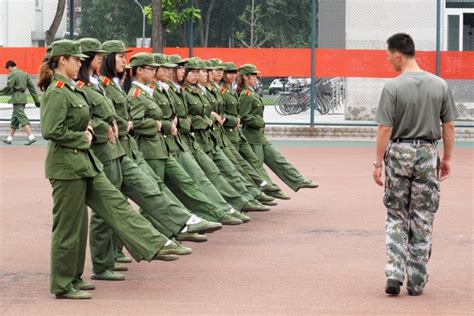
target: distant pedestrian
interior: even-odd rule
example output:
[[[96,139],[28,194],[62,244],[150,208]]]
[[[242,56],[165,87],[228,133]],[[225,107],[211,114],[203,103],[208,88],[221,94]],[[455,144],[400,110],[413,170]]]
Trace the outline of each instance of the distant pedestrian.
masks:
[[[40,103],[38,95],[34,86],[31,80],[27,74],[18,68],[15,62],[11,60],[6,62],[5,67],[9,71],[6,88],[0,89],[0,95],[11,95],[11,99],[7,102],[13,104],[13,110],[11,120],[11,127],[10,132],[6,139],[2,140],[5,144],[11,144],[14,134],[19,127],[25,128],[24,129],[27,134],[28,138],[24,145],[30,145],[37,141],[36,140],[31,129],[30,122],[25,112],[25,106],[27,103],[27,97],[25,93],[27,89],[33,98],[36,106],[39,107]]]
[[[407,289],[409,295],[421,295],[428,280],[427,263],[431,255],[433,220],[439,205],[440,191],[439,183],[450,176],[452,151],[454,140],[454,126],[453,121],[458,115],[451,93],[446,82],[442,79],[421,69],[415,59],[415,44],[408,34],[398,33],[388,38],[388,60],[395,70],[402,73],[397,77],[388,81],[383,88],[375,119],[379,125],[377,133],[377,144],[373,175],[374,180],[378,185],[383,186],[382,178],[383,158],[385,165],[385,191],[383,201],[387,208],[386,231],[386,250],[389,258],[385,270],[387,281],[385,292],[392,295],[398,295],[406,273],[407,277]],[[443,156],[440,162],[436,147],[437,141],[443,137]]]

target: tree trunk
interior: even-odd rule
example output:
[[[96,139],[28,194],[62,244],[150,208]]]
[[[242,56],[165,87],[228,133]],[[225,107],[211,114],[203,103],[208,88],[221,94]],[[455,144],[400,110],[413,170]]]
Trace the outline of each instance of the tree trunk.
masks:
[[[62,19],[65,9],[66,4],[66,0],[58,0],[57,10],[51,25],[49,29],[46,32],[46,43],[48,46],[54,41],[57,31],[62,20]],[[74,8],[70,8],[70,10],[74,10]]]
[[[152,0],[152,46],[153,52],[158,53],[163,53],[164,35],[163,37],[164,31],[164,27],[162,23],[162,9],[161,0]]]
[[[206,14],[204,24],[204,38],[203,47],[207,47],[208,45],[209,34],[210,20],[213,8],[214,8],[215,4],[215,0],[211,0],[207,11]]]

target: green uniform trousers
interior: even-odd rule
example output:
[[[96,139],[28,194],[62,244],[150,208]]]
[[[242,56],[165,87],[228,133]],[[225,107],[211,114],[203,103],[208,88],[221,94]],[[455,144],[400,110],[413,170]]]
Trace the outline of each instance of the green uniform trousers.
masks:
[[[278,187],[272,180],[267,172],[263,166],[263,164],[260,164],[258,159],[250,144],[246,141],[240,141],[238,142],[232,142],[233,145],[242,157],[244,159],[258,172],[265,181],[273,186]]]
[[[249,201],[233,188],[233,186],[229,183],[235,179],[233,178],[226,179],[218,167],[214,162],[201,148],[194,149],[193,155],[198,164],[209,180],[210,180],[221,195],[228,203],[230,203],[235,210],[240,211],[243,207]]]
[[[243,157],[235,146],[229,141],[229,145],[227,147],[233,155],[234,158],[235,156],[236,161],[242,169],[250,178],[257,188],[258,187],[262,184],[262,182],[266,181],[265,177],[259,172]]]
[[[210,180],[206,175],[192,154],[188,152],[180,152],[173,156],[192,179],[202,192],[205,192],[206,196],[212,204],[222,209],[229,210],[233,207],[224,199],[224,198],[219,192]]]
[[[87,212],[86,205],[94,209],[117,234],[136,261],[146,260],[151,261],[159,250],[164,246],[168,239],[153,228],[150,223],[136,212],[117,189],[112,185],[102,172],[95,177],[72,180],[50,180],[53,191],[53,222],[51,256],[51,274],[50,287],[51,293],[56,294],[67,292],[72,286],[79,272],[77,268],[83,265],[79,261],[85,258],[81,246],[85,248],[84,240],[87,236]]]
[[[263,167],[263,162],[287,185],[294,191],[298,191],[301,185],[305,180],[305,179],[295,167],[287,161],[285,157],[268,141],[264,144],[251,144],[252,148],[256,155],[259,160],[259,167]]]
[[[175,235],[181,231],[192,214],[183,207],[174,202],[162,193],[156,181],[144,172],[137,164],[127,157],[122,157],[111,161],[104,162],[104,172],[110,175],[109,180],[124,194],[141,207],[141,214],[150,221],[157,230],[168,238]],[[95,211],[91,219],[91,232],[90,236],[91,252],[94,273],[100,273],[114,266],[116,255],[116,249],[121,249],[122,245],[119,239],[115,237],[112,230]]]
[[[225,214],[229,210],[225,209],[222,209],[212,204],[177,161],[174,157],[171,156],[166,159],[146,159],[146,161],[159,178],[163,179],[166,185],[190,211],[200,217],[210,221],[218,222]]]
[[[252,201],[256,195],[252,195],[249,190],[253,185],[249,184],[248,182],[229,159],[223,151],[217,146],[216,151],[207,153],[208,155],[214,162],[226,179],[233,179],[229,182],[233,188],[246,199],[249,201]]]
[[[27,126],[25,125],[30,125],[30,122],[25,112],[25,104],[13,104],[13,109],[11,119],[11,129],[17,129],[20,127]]]

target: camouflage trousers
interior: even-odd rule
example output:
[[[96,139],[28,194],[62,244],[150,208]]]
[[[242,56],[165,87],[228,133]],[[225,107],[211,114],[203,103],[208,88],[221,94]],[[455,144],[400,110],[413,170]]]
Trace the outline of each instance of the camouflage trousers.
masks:
[[[403,283],[406,270],[407,280],[407,288],[413,292],[421,292],[428,280],[427,263],[431,254],[433,222],[435,213],[439,205],[439,183],[438,178],[439,160],[436,145],[426,144],[391,143],[385,154],[385,181],[384,204],[387,208],[386,231],[386,249],[388,256],[388,262],[385,268],[387,278],[395,279]]]

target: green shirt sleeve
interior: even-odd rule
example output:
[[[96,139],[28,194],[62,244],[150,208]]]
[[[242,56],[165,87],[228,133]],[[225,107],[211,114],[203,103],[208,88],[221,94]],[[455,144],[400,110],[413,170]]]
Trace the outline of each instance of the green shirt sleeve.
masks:
[[[29,77],[27,77],[27,88],[30,94],[33,98],[35,103],[41,102],[40,101],[40,100],[37,93],[36,88],[35,89],[34,85]]]
[[[393,126],[395,115],[395,110],[396,98],[393,92],[389,88],[386,83],[383,89],[381,95],[377,109],[375,120],[378,124],[386,126]]]
[[[447,85],[447,83],[445,86],[443,102],[441,109],[440,118],[442,123],[447,123],[453,121],[459,116],[451,91]]]
[[[85,131],[74,131],[69,129],[66,123],[69,107],[69,103],[64,93],[54,90],[44,96],[44,105],[41,109],[41,128],[42,134],[45,139],[50,140],[64,147],[87,150],[90,146]]]
[[[259,129],[265,127],[265,123],[262,117],[253,113],[253,102],[256,100],[251,96],[247,96],[243,95],[239,98],[240,108],[240,115],[242,123],[247,126],[251,128]]]

